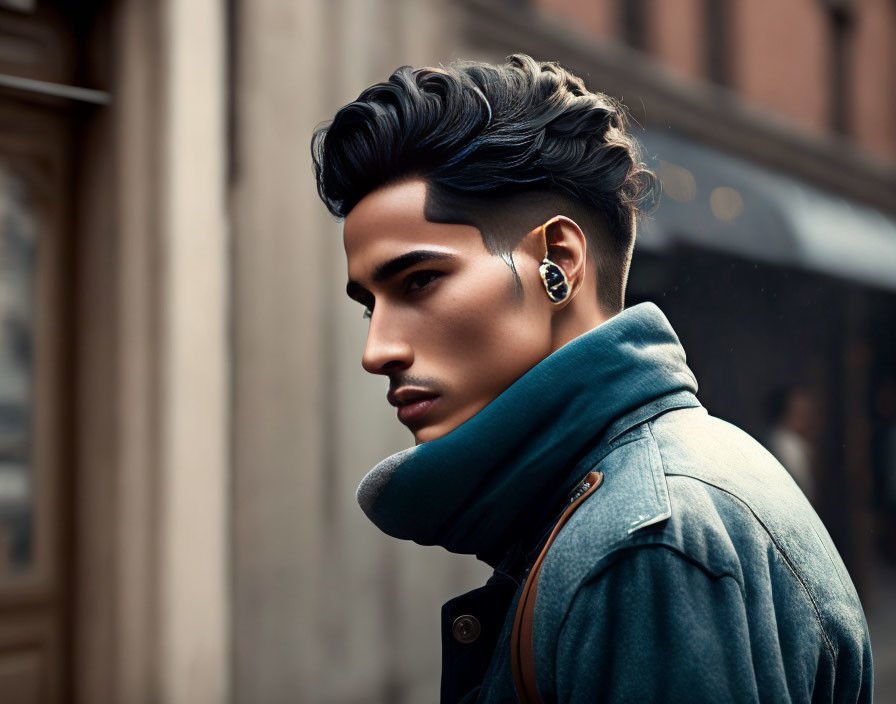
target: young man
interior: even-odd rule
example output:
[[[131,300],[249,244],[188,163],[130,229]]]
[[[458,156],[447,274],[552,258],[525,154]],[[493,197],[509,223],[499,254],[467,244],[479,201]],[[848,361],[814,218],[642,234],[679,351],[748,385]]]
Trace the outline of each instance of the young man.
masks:
[[[362,366],[389,379],[388,398],[417,444],[384,460],[365,477],[357,491],[360,505],[375,524],[390,535],[477,556],[496,570],[486,585],[443,605],[442,702],[743,701],[870,701],[872,669],[867,628],[858,596],[825,528],[783,467],[747,433],[708,414],[696,397],[697,384],[675,332],[656,304],[623,305],[638,207],[652,193],[654,178],[641,164],[620,106],[557,65],[514,54],[503,66],[461,61],[444,68],[401,68],[339,111],[330,125],[315,132],[312,146],[319,193],[332,213],[343,219],[349,296],[361,303],[370,322]]]

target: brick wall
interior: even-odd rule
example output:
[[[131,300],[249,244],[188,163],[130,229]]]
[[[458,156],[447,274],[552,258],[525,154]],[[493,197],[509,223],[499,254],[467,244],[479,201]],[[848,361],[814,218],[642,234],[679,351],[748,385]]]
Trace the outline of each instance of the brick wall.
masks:
[[[832,133],[833,50],[830,12],[823,0],[730,0],[722,3],[727,23],[724,36],[720,38],[729,68],[728,87],[761,109],[806,132],[823,137]],[[846,59],[847,136],[869,153],[881,159],[896,163],[896,1],[890,0],[853,0]],[[646,0],[645,50],[659,62],[689,80],[708,81],[706,0]],[[625,38],[621,0],[530,0],[538,11],[568,24],[571,31],[584,32],[603,42],[623,42]]]

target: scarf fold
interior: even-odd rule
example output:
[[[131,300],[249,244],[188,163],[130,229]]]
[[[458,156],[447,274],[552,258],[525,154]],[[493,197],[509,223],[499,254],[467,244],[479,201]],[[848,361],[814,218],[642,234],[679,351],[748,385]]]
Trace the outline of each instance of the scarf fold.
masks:
[[[439,545],[452,552],[474,554],[494,567],[513,545],[532,537],[564,506],[569,493],[582,478],[578,462],[592,450],[613,421],[655,399],[684,390],[696,393],[698,386],[677,336],[661,309],[647,301],[627,309],[559,349],[537,364],[474,416],[441,438],[401,451],[380,462],[364,478],[358,488],[358,501],[367,516],[386,534],[426,545]]]

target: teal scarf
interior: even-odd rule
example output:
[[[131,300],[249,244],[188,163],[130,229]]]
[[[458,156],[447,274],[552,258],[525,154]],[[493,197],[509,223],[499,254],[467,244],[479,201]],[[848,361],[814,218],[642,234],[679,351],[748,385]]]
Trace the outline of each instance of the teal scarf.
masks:
[[[494,566],[514,543],[533,538],[565,503],[566,497],[589,469],[577,466],[616,418],[666,394],[687,390],[696,393],[698,383],[686,363],[685,353],[667,318],[657,306],[649,302],[635,305],[575,339],[538,363],[472,418],[439,439],[404,450],[380,462],[365,476],[358,489],[358,501],[369,518],[386,534],[426,545],[440,545],[452,552],[474,554]]]

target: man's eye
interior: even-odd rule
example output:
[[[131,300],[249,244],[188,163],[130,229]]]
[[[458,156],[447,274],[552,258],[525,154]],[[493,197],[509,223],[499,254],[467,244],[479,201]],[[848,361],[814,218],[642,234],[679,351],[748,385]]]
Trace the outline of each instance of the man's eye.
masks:
[[[426,270],[412,273],[405,280],[405,292],[407,293],[423,289],[435,279],[442,275],[442,272]]]

